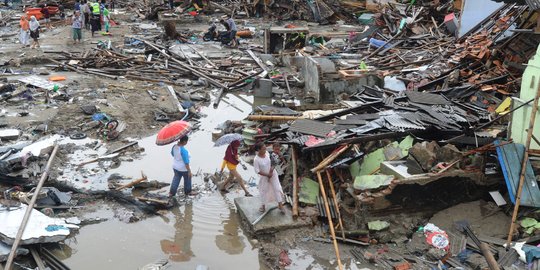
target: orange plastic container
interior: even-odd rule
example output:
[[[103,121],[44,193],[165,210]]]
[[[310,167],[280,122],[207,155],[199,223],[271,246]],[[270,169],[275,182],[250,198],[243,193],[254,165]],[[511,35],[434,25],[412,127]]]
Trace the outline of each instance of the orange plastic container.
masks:
[[[39,7],[27,7],[26,10],[26,15],[27,15],[29,19],[31,16],[35,16],[37,20],[39,20],[43,19],[43,15],[41,12],[41,8]],[[54,6],[50,6],[46,7],[48,8],[50,16],[54,16],[58,11],[59,10],[58,7]]]
[[[26,14],[28,17],[29,19],[31,16],[35,16],[37,20],[41,20],[43,16],[43,14],[41,12],[41,8],[27,8],[26,10]]]

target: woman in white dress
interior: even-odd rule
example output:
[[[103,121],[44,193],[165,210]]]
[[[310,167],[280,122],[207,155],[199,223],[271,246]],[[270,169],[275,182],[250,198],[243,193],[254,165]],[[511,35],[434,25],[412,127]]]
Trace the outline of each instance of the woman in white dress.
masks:
[[[259,211],[264,213],[266,204],[275,201],[278,203],[278,207],[283,215],[285,212],[283,202],[283,191],[276,170],[272,167],[270,158],[265,146],[261,142],[255,146],[256,155],[254,161],[254,167],[255,171],[260,177],[259,183],[258,185],[261,198],[262,205]]]

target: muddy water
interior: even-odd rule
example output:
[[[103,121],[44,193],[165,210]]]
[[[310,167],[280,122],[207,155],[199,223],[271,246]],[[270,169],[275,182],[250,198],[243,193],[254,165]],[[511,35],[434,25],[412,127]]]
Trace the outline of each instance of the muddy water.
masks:
[[[144,265],[166,257],[174,267],[168,269],[195,269],[197,265],[206,265],[213,269],[263,269],[259,262],[258,254],[240,228],[239,219],[233,204],[234,197],[243,196],[243,192],[233,192],[224,196],[217,192],[205,193],[185,202],[160,216],[156,216],[131,224],[124,223],[114,218],[114,209],[105,208],[93,213],[88,213],[89,217],[102,217],[110,220],[99,224],[84,226],[76,236],[67,242],[64,262],[74,269],[137,269]],[[218,125],[227,120],[241,120],[251,111],[252,97],[228,95],[226,101],[221,103],[218,109],[203,108],[201,112],[207,115],[200,123],[200,130],[192,134],[187,147],[191,153],[192,171],[212,173],[217,170],[226,148],[214,148],[211,139],[211,131]],[[141,139],[139,144],[145,148],[145,153],[141,158],[132,162],[123,162],[121,166],[109,173],[119,173],[132,178],[139,177],[141,169],[150,178],[165,182],[170,182],[172,175],[170,152],[170,146],[158,146],[154,144],[155,136]],[[255,175],[249,165],[246,171],[238,170],[246,180]],[[201,173],[193,178],[193,185],[203,185],[203,179]],[[250,191],[256,195],[256,187],[250,187]],[[162,192],[167,193],[167,187]]]

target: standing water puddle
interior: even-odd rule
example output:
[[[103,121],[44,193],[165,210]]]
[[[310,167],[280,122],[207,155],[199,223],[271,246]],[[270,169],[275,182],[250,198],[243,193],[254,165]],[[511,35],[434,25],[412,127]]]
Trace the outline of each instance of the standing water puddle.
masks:
[[[254,249],[241,229],[233,202],[234,197],[243,196],[243,191],[233,192],[224,196],[217,192],[202,194],[190,201],[172,209],[162,216],[155,216],[130,224],[119,221],[113,217],[113,210],[105,206],[97,212],[87,214],[91,217],[110,218],[106,222],[82,227],[77,235],[66,242],[68,246],[64,252],[64,262],[74,269],[137,269],[146,264],[165,258],[169,259],[171,265],[170,269],[195,269],[197,265],[205,265],[213,269],[261,269],[258,256],[258,250]],[[222,102],[217,110],[210,108],[203,108],[202,113],[208,115],[201,119],[200,129],[191,135],[187,147],[191,154],[192,172],[212,173],[219,169],[224,152],[226,147],[215,148],[211,139],[211,131],[218,125],[228,120],[241,120],[253,109],[245,100],[254,100],[250,97],[227,96],[226,102]],[[109,171],[108,174],[119,173],[127,177],[138,178],[142,169],[148,178],[170,183],[172,176],[172,162],[170,154],[170,146],[155,146],[155,135],[138,141],[140,146],[146,148],[141,159],[123,163],[119,168]],[[248,169],[239,171],[246,181],[255,176],[252,167],[248,165]],[[203,174],[198,174],[192,181],[194,185],[203,185]],[[250,187],[250,192],[257,194],[256,187]]]

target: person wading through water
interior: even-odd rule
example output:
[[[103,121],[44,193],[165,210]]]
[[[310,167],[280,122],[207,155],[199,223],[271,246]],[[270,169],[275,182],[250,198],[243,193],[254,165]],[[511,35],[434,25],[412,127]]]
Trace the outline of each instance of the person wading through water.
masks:
[[[197,193],[192,190],[192,183],[191,185],[192,174],[190,164],[190,156],[189,152],[185,147],[187,144],[189,139],[188,136],[184,136],[179,140],[177,144],[173,146],[171,150],[171,154],[173,158],[173,168],[174,176],[171,185],[169,194],[169,198],[174,197],[177,193],[180,182],[183,177],[184,180],[184,195],[196,195]]]
[[[237,170],[237,165],[240,163],[238,153],[238,149],[240,145],[240,141],[236,140],[231,142],[227,148],[225,154],[222,164],[220,174],[224,173],[223,172],[225,167],[227,167],[229,171],[229,176],[222,186],[220,190],[225,191],[228,184],[232,181],[236,179],[245,193],[246,198],[253,196],[249,193],[241,176]]]

